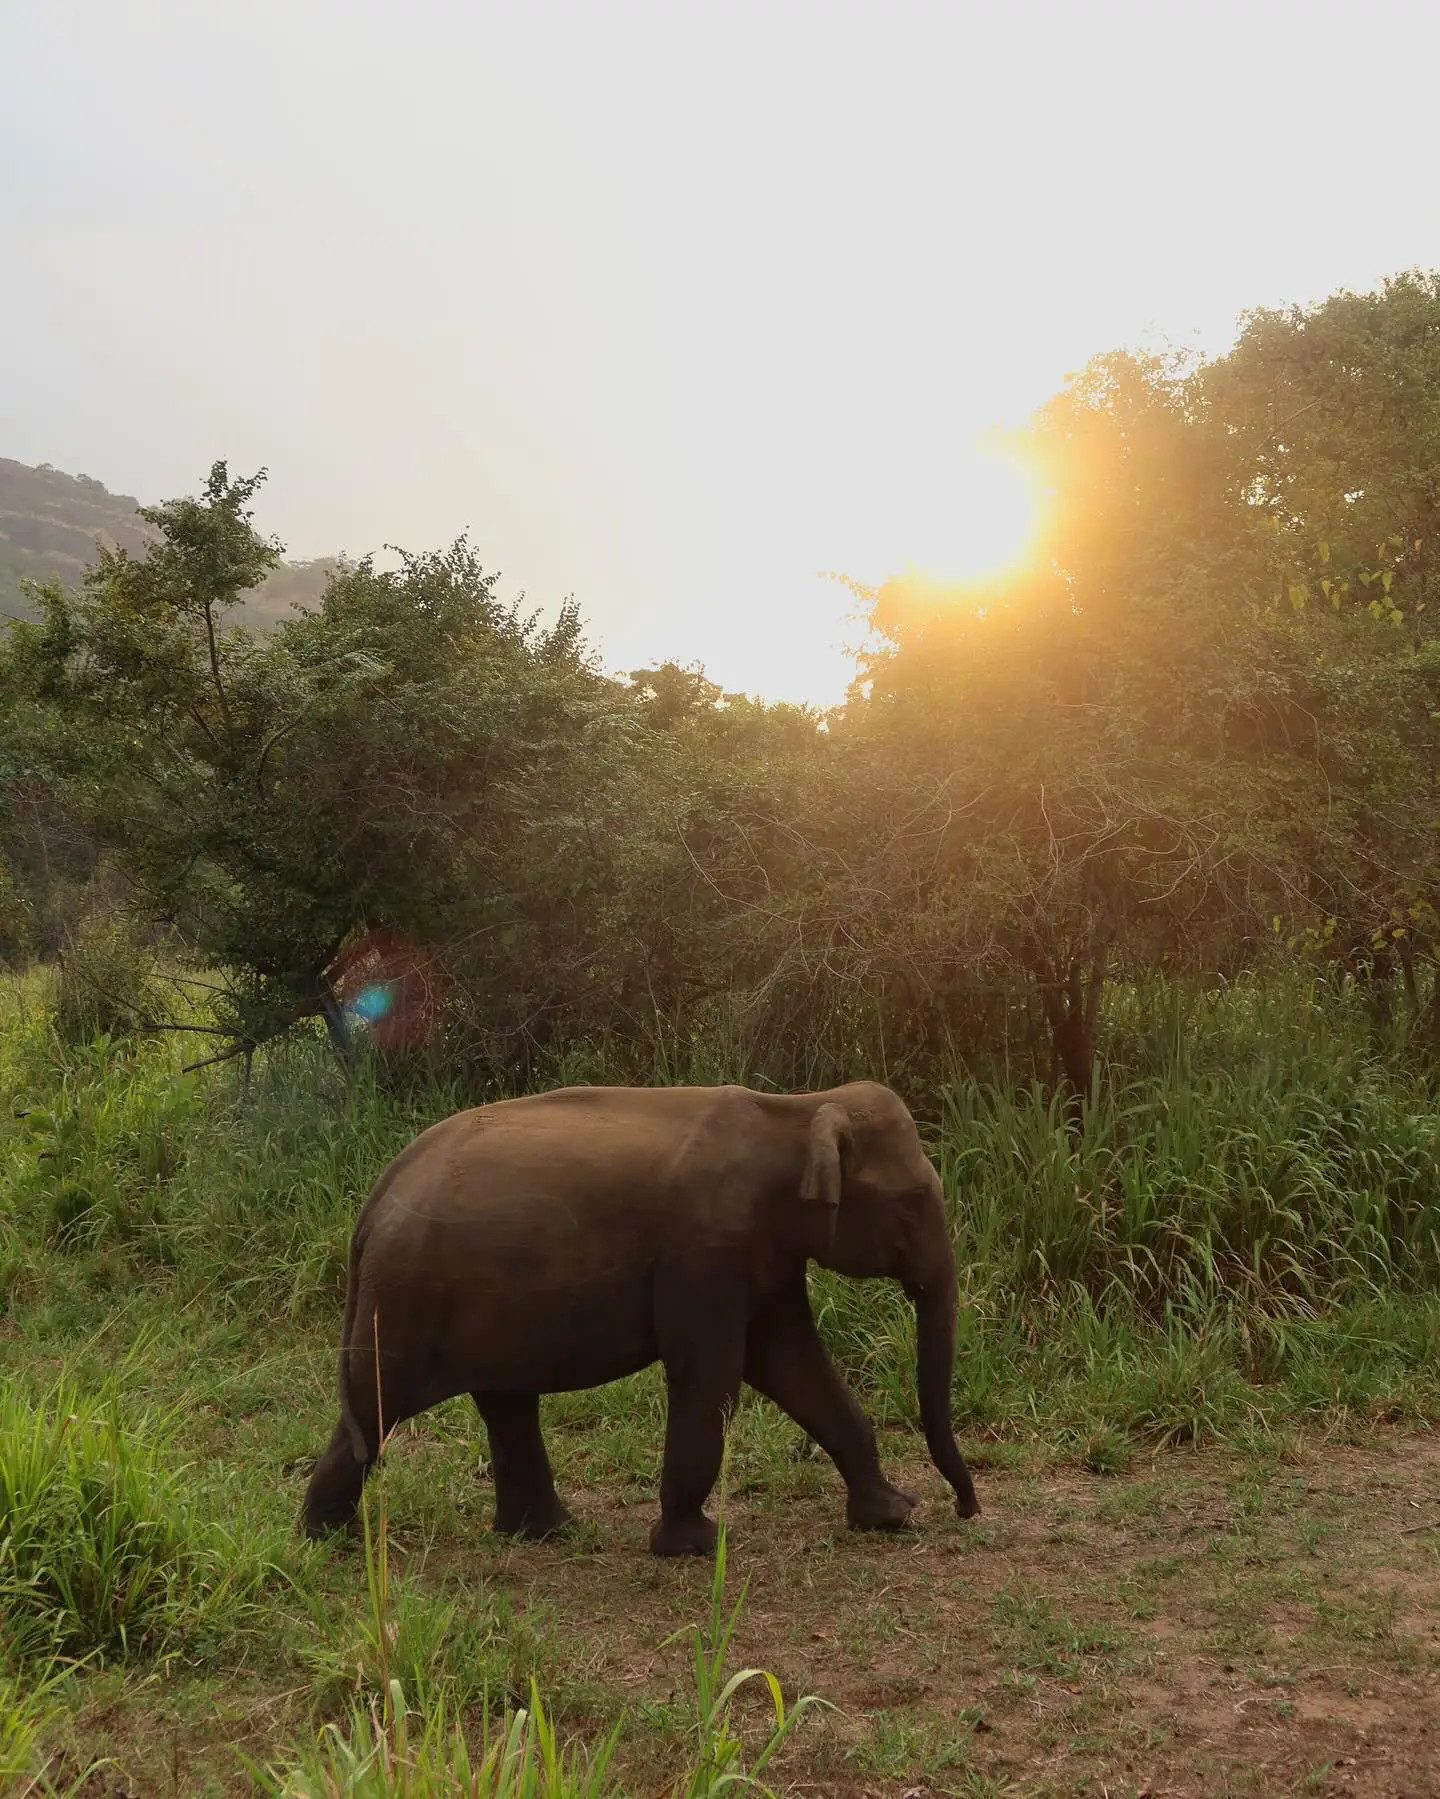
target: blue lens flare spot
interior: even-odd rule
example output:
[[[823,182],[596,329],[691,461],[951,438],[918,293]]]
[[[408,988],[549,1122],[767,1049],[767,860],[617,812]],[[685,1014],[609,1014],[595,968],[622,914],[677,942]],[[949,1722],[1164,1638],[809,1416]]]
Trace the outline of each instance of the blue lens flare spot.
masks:
[[[352,1003],[350,1010],[364,1022],[374,1024],[387,1015],[394,1001],[389,985],[370,985],[361,990]]]

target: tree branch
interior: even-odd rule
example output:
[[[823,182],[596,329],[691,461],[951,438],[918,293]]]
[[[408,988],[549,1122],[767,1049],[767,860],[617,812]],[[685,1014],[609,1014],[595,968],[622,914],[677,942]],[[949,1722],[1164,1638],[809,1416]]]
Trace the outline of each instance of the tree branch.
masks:
[[[186,1074],[242,1057],[252,1055],[257,1045],[249,1040],[239,1040],[223,1051],[192,1064],[183,1066],[181,1072]]]

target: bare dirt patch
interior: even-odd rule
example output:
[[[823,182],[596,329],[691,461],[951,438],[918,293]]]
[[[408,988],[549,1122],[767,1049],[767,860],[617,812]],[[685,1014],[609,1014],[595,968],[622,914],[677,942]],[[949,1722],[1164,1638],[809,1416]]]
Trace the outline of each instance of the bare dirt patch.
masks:
[[[1354,1794],[1397,1799],[1440,1793],[1440,1436],[1383,1430],[1359,1445],[1309,1440],[1280,1455],[1169,1451],[1115,1476],[1029,1465],[977,1469],[985,1515],[962,1524],[908,1435],[890,1435],[886,1463],[923,1500],[918,1530],[891,1538],[845,1532],[839,1483],[825,1467],[804,1461],[738,1487],[728,1506],[731,1604],[748,1588],[729,1666],[772,1669],[790,1701],[814,1693],[834,1709],[812,1711],[768,1774],[778,1789],[850,1799],[938,1796]],[[566,1482],[585,1523],[573,1537],[542,1545],[505,1545],[488,1533],[488,1490],[465,1475],[451,1526],[437,1533],[392,1514],[393,1566],[417,1584],[460,1596],[502,1594],[541,1652],[543,1690],[565,1733],[595,1738],[626,1714],[617,1772],[630,1791],[659,1798],[684,1760],[693,1711],[692,1651],[672,1633],[709,1615],[711,1565],[655,1561],[646,1551],[654,1488],[637,1474],[626,1483]],[[252,1791],[238,1759],[284,1764],[316,1725],[310,1688],[257,1666],[219,1683],[117,1673],[99,1678],[70,1728],[73,1765],[98,1752],[113,1758],[87,1789],[92,1799]],[[341,1551],[331,1570],[333,1598],[362,1600],[365,1571],[355,1551]],[[742,1726],[762,1730],[764,1693],[752,1687],[739,1702]],[[419,1431],[396,1458],[421,1467],[436,1444]]]
[[[829,1793],[1228,1794],[1328,1791],[1390,1796],[1440,1794],[1440,1527],[1440,1440],[1389,1433],[1360,1447],[1312,1443],[1280,1460],[1172,1452],[1122,1478],[992,1469],[983,1473],[984,1518],[965,1525],[948,1513],[937,1481],[921,1463],[899,1464],[902,1479],[925,1496],[920,1529],[897,1539],[853,1536],[838,1528],[839,1496],[741,1495],[730,1502],[732,1594],[749,1582],[735,1649],[736,1663],[776,1671],[790,1699],[813,1692],[839,1709],[805,1723],[779,1770],[799,1790]],[[607,1689],[641,1713],[668,1714],[688,1693],[687,1649],[663,1643],[679,1621],[704,1615],[710,1574],[702,1564],[655,1564],[643,1551],[654,1502],[586,1492],[587,1546],[519,1546],[483,1556],[491,1585],[548,1614],[572,1690]]]

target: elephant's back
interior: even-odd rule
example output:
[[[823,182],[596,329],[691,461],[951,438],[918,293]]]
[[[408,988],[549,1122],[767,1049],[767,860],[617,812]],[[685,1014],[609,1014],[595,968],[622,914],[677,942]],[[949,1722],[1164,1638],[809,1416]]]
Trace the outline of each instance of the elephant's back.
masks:
[[[498,1220],[512,1213],[558,1221],[568,1207],[608,1210],[617,1203],[629,1216],[651,1204],[663,1205],[667,1191],[694,1179],[719,1116],[743,1106],[752,1097],[742,1088],[604,1088],[578,1087],[492,1103],[455,1114],[421,1133],[391,1164],[373,1196],[384,1211],[416,1212],[456,1222]]]
[[[669,1089],[573,1088],[469,1109],[428,1128],[393,1161],[373,1191],[357,1227],[368,1259],[419,1261],[432,1270],[449,1256],[473,1268],[479,1257],[526,1285],[540,1278],[572,1277],[578,1265],[619,1261],[629,1266],[657,1250],[702,1187],[719,1139],[735,1140],[733,1110],[749,1098],[744,1089],[708,1088]]]

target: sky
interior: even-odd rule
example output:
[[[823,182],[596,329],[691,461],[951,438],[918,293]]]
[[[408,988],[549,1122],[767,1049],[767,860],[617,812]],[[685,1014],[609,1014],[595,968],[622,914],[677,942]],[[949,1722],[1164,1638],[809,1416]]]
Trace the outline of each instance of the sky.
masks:
[[[840,698],[860,627],[836,571],[870,583],[910,567],[963,576],[1014,550],[1024,525],[1024,490],[983,448],[994,427],[1018,424],[1093,353],[1168,342],[1222,351],[1248,307],[1302,304],[1440,260],[1433,80],[1440,57],[1440,8],[1432,0],[956,1],[515,0],[0,0],[0,455],[85,473],[150,502],[196,490],[217,457],[239,474],[269,468],[256,519],[297,557],[441,547],[465,530],[507,593],[547,612],[573,594],[607,667],[698,661],[726,687],[819,704]]]

